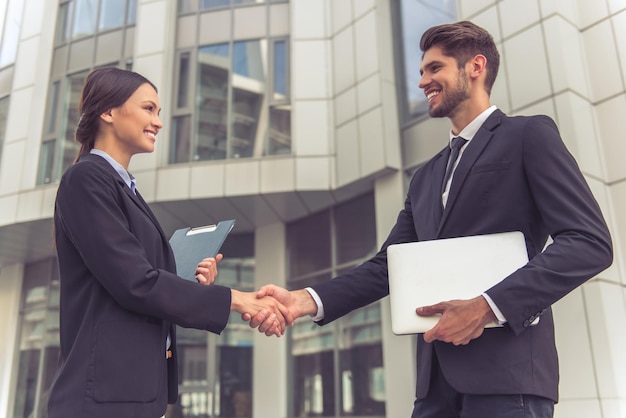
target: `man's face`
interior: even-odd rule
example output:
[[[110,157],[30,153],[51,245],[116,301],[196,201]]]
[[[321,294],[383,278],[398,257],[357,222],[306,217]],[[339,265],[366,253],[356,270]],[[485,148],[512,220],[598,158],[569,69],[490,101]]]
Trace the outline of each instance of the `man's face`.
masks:
[[[464,70],[458,68],[457,62],[454,58],[444,55],[439,47],[432,47],[425,52],[420,69],[421,78],[419,86],[423,90],[429,105],[429,115],[432,117],[452,117],[459,108],[460,105],[470,97],[468,89],[468,79]]]

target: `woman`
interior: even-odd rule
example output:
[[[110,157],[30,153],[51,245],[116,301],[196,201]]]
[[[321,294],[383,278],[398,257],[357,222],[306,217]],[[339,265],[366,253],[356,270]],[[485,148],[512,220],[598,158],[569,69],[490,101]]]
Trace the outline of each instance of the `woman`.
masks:
[[[164,415],[168,403],[175,403],[177,396],[177,356],[174,324],[219,333],[226,327],[230,309],[242,313],[256,313],[269,319],[258,330],[280,336],[284,330],[286,310],[272,298],[259,299],[252,293],[244,293],[217,285],[205,286],[175,276],[175,262],[168,240],[155,217],[134,186],[134,178],[126,171],[133,154],[153,151],[157,133],[163,127],[159,117],[160,106],[156,87],[144,77],[134,72],[113,68],[101,68],[90,73],[83,89],[79,110],[81,115],[76,131],[76,139],[81,145],[76,163],[64,173],[59,186],[54,215],[56,244],[61,278],[60,315],[60,355],[58,371],[52,386],[49,402],[48,418],[71,417],[108,418],[112,417],[157,418]],[[221,256],[201,261],[196,272],[201,283],[211,285],[217,272],[215,265]]]

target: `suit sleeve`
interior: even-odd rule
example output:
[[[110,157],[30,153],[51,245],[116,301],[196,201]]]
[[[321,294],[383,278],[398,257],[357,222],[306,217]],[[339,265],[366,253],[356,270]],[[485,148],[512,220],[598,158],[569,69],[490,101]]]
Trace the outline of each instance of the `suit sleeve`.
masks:
[[[564,145],[554,122],[548,117],[540,116],[529,118],[523,129],[523,161],[526,178],[539,215],[539,221],[547,230],[554,241],[545,250],[532,258],[529,263],[487,292],[505,316],[514,333],[519,334],[547,308],[587,280],[607,268],[612,262],[612,247],[611,238],[599,207],[574,159]]]
[[[72,268],[76,271],[80,269],[80,262],[84,263],[84,276],[93,276],[115,301],[128,310],[174,322],[182,326],[203,329],[218,333],[226,326],[230,310],[230,289],[216,285],[204,286],[183,279],[150,263],[144,247],[132,230],[137,225],[131,225],[123,209],[117,183],[111,180],[111,176],[91,164],[78,163],[65,175],[59,187],[56,205],[57,228],[61,228],[80,256]]]
[[[324,308],[324,319],[317,323],[323,325],[333,321],[358,308],[365,306],[382,298],[389,294],[389,289],[387,267],[387,256],[386,249],[390,244],[418,241],[413,223],[410,199],[406,197],[404,209],[399,214],[397,220],[388,237],[378,253],[373,257],[360,265],[333,279],[317,285],[312,286],[322,301]]]

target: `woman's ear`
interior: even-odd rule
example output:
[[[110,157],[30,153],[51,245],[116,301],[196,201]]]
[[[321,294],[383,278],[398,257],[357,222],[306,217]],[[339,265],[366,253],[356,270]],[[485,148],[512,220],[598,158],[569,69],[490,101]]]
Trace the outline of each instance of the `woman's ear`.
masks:
[[[111,123],[113,119],[112,112],[112,110],[110,109],[101,114],[100,117],[104,122]]]

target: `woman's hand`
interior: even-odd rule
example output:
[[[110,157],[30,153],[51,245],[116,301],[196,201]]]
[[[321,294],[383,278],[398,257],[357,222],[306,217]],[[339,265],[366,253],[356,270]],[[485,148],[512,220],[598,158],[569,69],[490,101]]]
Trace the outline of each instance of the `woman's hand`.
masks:
[[[218,273],[217,267],[217,263],[222,260],[223,256],[222,254],[218,254],[214,257],[204,259],[199,263],[195,272],[196,280],[201,284],[210,285],[214,282],[216,277]]]

